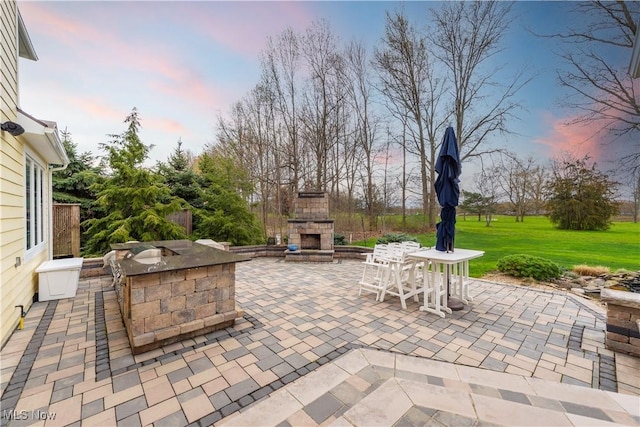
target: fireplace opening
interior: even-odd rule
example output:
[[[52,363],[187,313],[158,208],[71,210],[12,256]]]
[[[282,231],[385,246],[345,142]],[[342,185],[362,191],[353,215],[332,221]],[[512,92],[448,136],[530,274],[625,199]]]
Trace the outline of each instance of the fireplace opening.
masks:
[[[321,238],[320,234],[300,234],[301,242],[300,249],[306,249],[321,250]]]

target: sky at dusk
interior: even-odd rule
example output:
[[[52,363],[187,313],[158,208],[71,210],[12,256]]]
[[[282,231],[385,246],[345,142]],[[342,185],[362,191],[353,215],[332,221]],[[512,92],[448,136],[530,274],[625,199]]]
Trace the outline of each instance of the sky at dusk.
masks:
[[[186,149],[198,155],[205,144],[214,142],[217,116],[225,113],[258,82],[260,73],[259,56],[269,36],[275,36],[289,26],[301,34],[314,20],[326,19],[342,42],[364,40],[372,49],[384,32],[385,10],[393,11],[402,4],[393,2],[119,2],[19,1],[18,5],[40,61],[20,60],[20,104],[22,109],[37,118],[56,121],[60,129],[68,129],[80,152],[91,151],[94,155],[101,154],[97,144],[110,141],[108,135],[124,132],[123,119],[136,106],[142,121],[141,140],[155,146],[150,154],[152,163],[166,160],[180,138]],[[602,162],[619,156],[617,145],[602,149],[589,126],[566,126],[573,112],[560,110],[557,100],[565,95],[556,84],[555,70],[557,63],[554,41],[533,36],[528,30],[544,33],[563,31],[567,9],[571,5],[564,2],[517,2],[514,7],[514,20],[504,40],[504,52],[495,60],[506,75],[523,66],[536,78],[517,96],[525,108],[509,126],[517,134],[500,139],[494,144],[515,150],[523,157],[549,158],[568,151],[576,155],[589,154]],[[438,4],[427,2],[409,2],[403,5],[411,21],[424,25],[430,8]]]

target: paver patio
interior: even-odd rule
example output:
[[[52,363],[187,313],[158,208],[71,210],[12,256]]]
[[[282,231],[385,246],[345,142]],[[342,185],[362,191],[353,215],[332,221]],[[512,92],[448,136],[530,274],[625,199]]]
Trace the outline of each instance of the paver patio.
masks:
[[[212,425],[331,425],[433,425],[548,424],[573,425],[640,424],[640,359],[609,351],[604,346],[605,313],[602,308],[575,295],[474,280],[469,289],[475,301],[444,319],[420,311],[414,301],[404,311],[394,297],[376,303],[373,294],[356,295],[362,264],[356,260],[317,264],[284,263],[281,259],[260,258],[237,265],[236,297],[246,315],[233,327],[136,356],[131,353],[110,277],[82,280],[76,298],[34,304],[27,316],[24,330],[16,331],[1,352],[2,425]],[[505,418],[503,414],[517,410],[520,418]]]

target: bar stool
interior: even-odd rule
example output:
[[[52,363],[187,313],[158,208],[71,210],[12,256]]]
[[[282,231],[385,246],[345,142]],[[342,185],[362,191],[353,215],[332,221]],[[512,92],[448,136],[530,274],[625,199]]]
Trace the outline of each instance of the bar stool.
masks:
[[[446,271],[441,271],[442,268],[447,268],[445,264],[434,262],[430,262],[428,267],[425,264],[424,278],[425,276],[425,299],[424,306],[430,308],[427,310],[444,318],[445,316],[444,312],[452,313],[451,311],[447,306],[447,298]]]

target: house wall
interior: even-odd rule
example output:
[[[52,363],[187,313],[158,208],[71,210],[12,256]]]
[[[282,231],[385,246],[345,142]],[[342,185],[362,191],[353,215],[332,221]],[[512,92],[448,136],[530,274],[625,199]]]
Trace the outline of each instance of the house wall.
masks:
[[[48,257],[46,244],[30,254],[26,260],[25,229],[25,182],[24,177],[25,145],[18,139],[5,132],[0,132],[0,264],[1,268],[0,279],[0,347],[4,345],[18,324],[20,314],[15,305],[24,305],[25,309],[31,306],[33,296],[37,290],[37,275],[34,270]],[[17,6],[15,2],[1,1],[0,6],[0,120],[5,121],[16,121],[18,101],[18,67]],[[48,209],[45,208],[45,240],[48,240]],[[45,201],[49,198],[48,188],[49,174],[45,172]],[[29,150],[31,155],[46,168],[47,164],[39,158],[34,150]],[[19,256],[20,266],[15,262]]]

